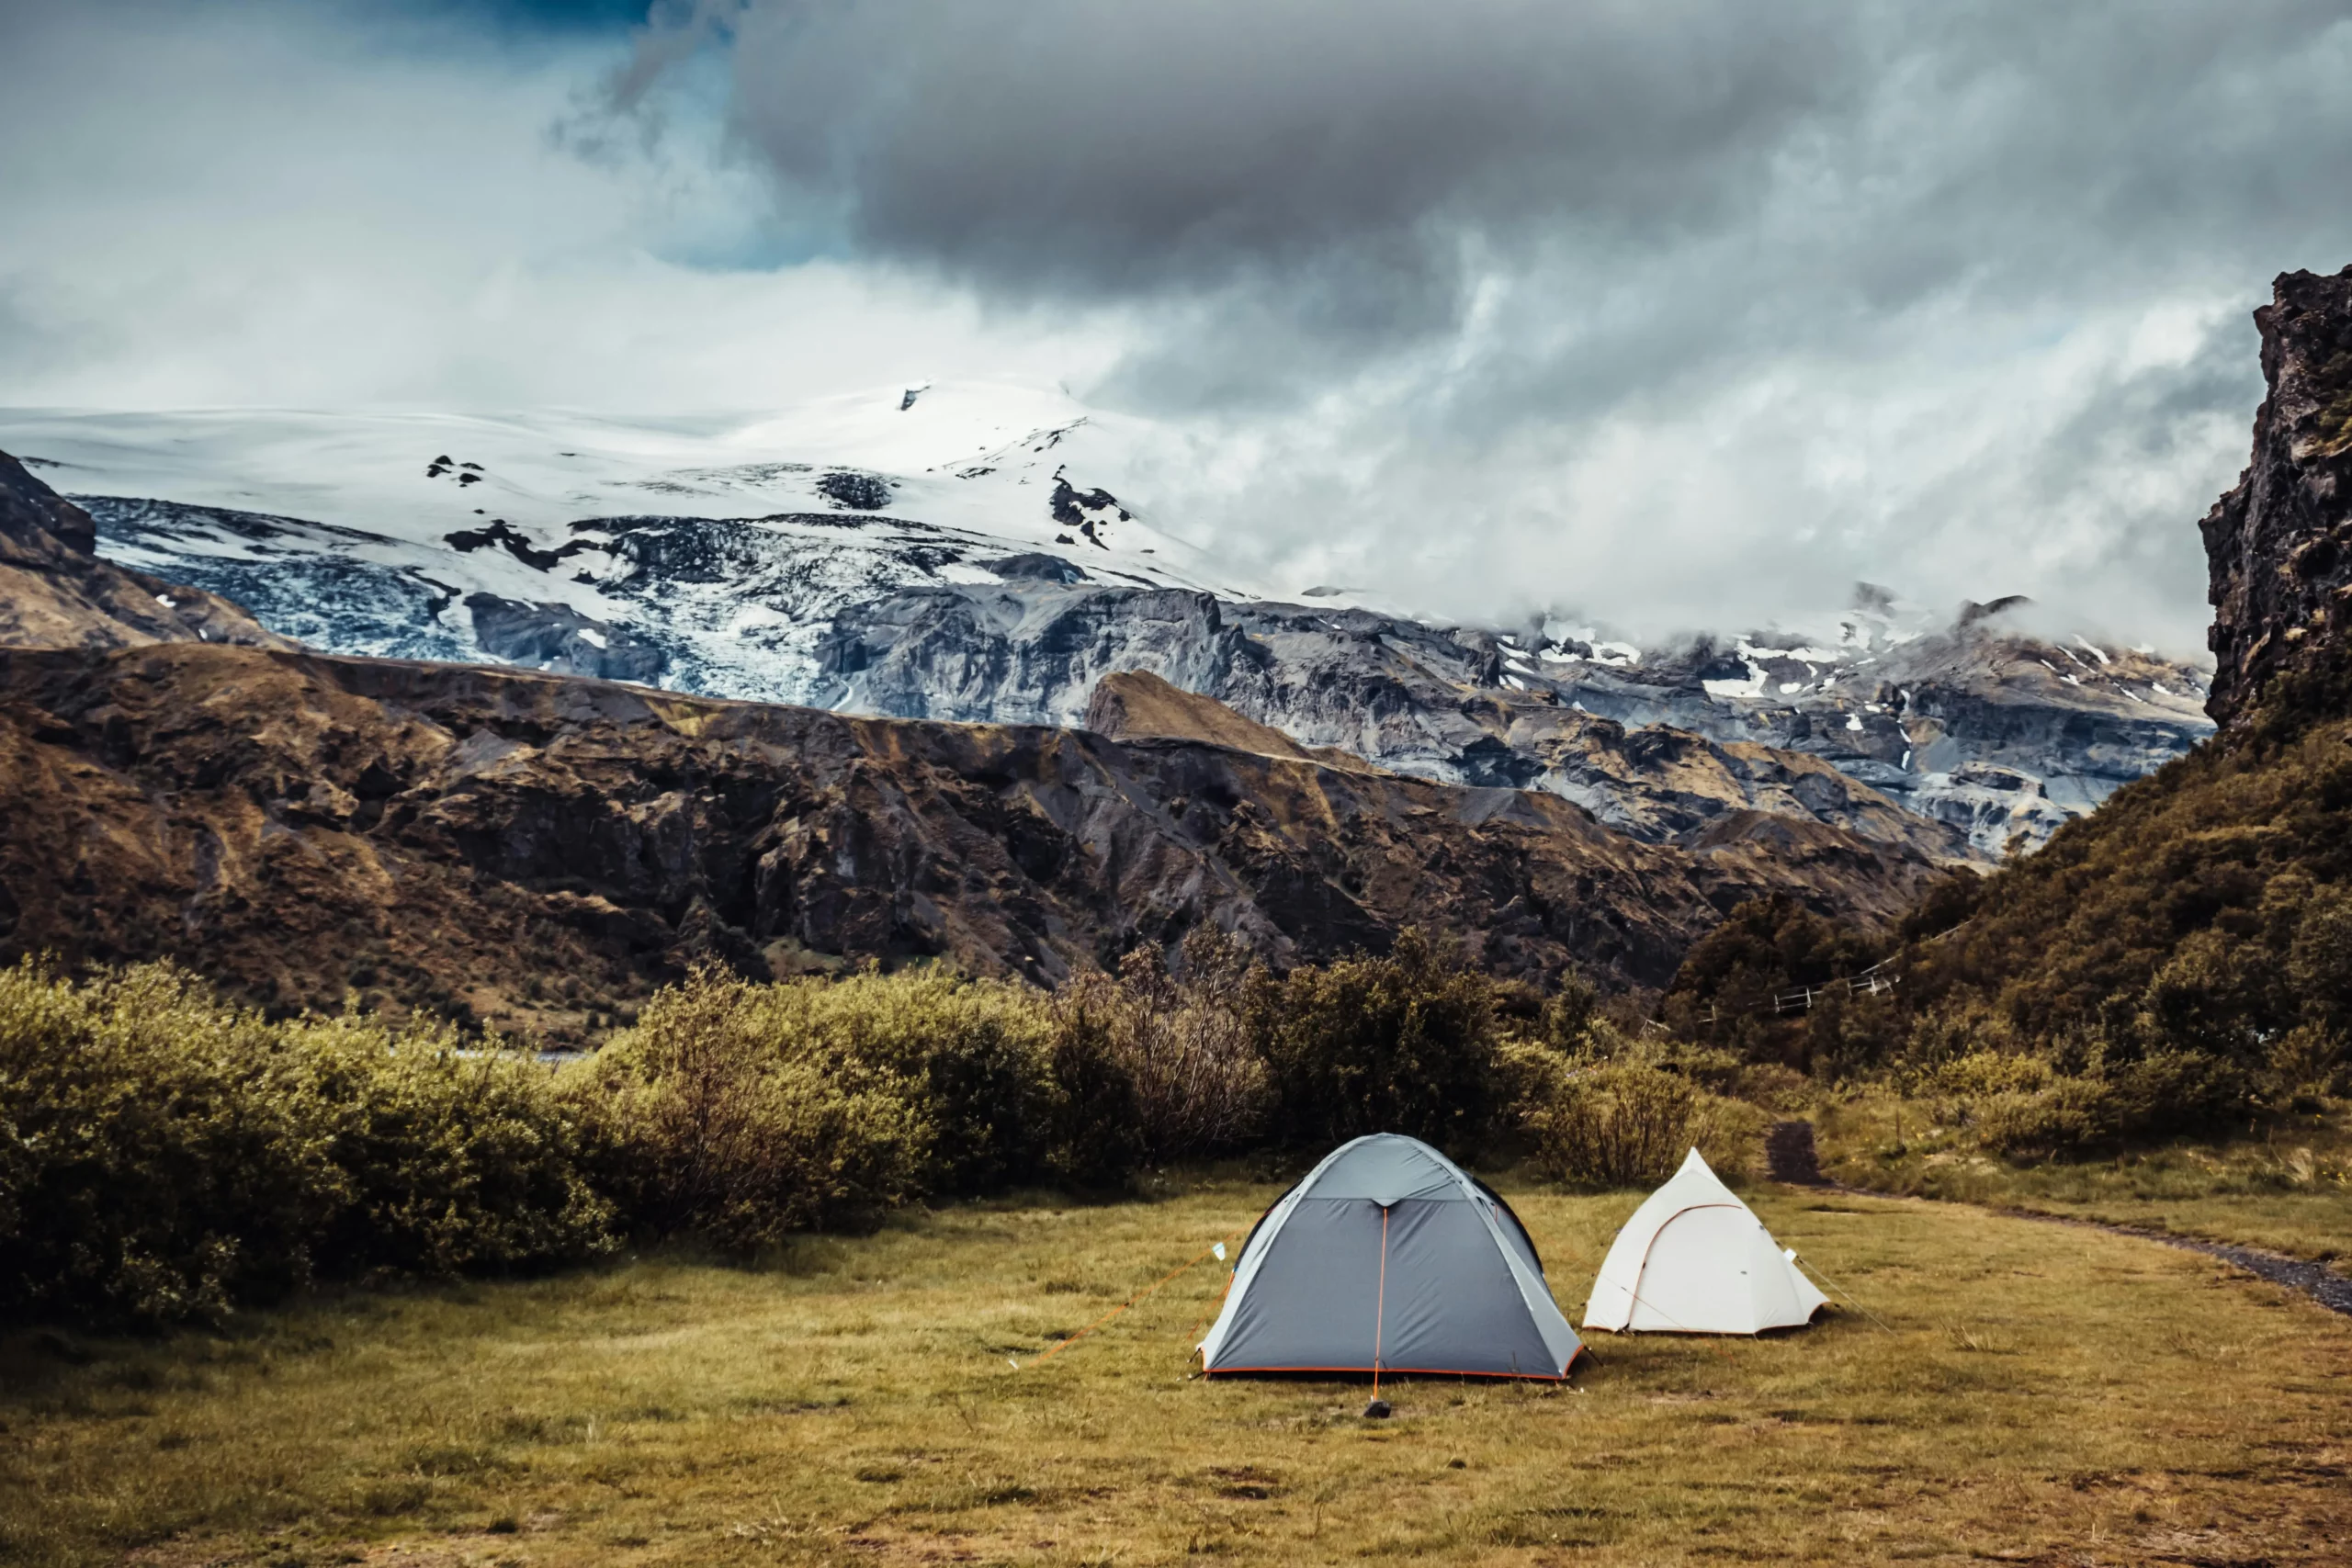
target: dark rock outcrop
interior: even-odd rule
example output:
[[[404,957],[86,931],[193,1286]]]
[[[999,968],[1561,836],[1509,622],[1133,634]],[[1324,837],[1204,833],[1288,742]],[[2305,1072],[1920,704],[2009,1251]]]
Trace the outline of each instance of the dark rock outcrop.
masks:
[[[270,633],[239,606],[211,594],[104,561],[95,556],[96,526],[89,514],[38,479],[16,458],[0,453],[0,646],[119,648],[146,643],[186,640],[288,648],[295,645]]]
[[[2201,524],[2216,614],[2209,642],[2218,662],[2208,711],[2225,727],[2245,718],[2270,680],[2306,662],[2320,648],[2342,637],[2352,620],[2352,266],[2331,277],[2296,271],[2277,277],[2272,303],[2255,311],[2267,393],[2256,417],[2251,460],[2235,488],[2222,497]]]
[[[1574,804],[1540,793],[1461,787],[1180,739],[1115,741],[1077,730],[858,719],[821,711],[692,698],[575,677],[182,644],[112,651],[0,651],[0,959],[48,950],[73,963],[174,956],[273,1006],[336,1006],[348,989],[377,1004],[434,1006],[504,1024],[575,1031],[706,957],[759,975],[860,959],[943,957],[975,971],[1054,979],[1206,923],[1228,931],[1277,964],[1381,947],[1411,922],[1455,934],[1490,969],[1543,980],[1572,965],[1613,986],[1663,983],[1688,946],[1739,901],[1784,889],[1821,911],[1890,920],[1939,873],[1928,857],[1801,818],[1724,812],[1681,846],[1648,845],[1604,829]]]
[[[892,496],[890,486],[877,476],[854,472],[837,471],[825,474],[817,482],[818,491],[841,506],[854,511],[876,512],[889,505]]]
[[[533,604],[475,592],[465,601],[479,646],[503,661],[547,671],[587,675],[602,679],[646,682],[657,682],[667,663],[662,650],[623,628],[594,621],[560,604]]]

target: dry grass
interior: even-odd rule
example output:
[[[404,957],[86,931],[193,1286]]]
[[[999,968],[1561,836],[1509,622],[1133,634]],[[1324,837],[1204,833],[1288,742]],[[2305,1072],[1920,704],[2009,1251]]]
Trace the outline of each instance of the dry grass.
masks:
[[[1814,1114],[1825,1172],[1855,1186],[2054,1214],[2256,1247],[2345,1267],[2352,1258],[2352,1108],[2337,1102],[2322,1111],[2281,1118],[2234,1140],[2214,1143],[2183,1141],[2104,1158],[2015,1163],[1976,1148],[1965,1129],[1937,1124],[1930,1101],[1899,1101],[1889,1096],[1872,1093],[1825,1105]]]
[[[1360,1384],[1185,1382],[1187,1337],[1220,1283],[1209,1264],[1044,1366],[1039,1350],[1260,1211],[1272,1188],[1211,1182],[1162,1201],[1102,1207],[960,1206],[859,1241],[814,1243],[767,1272],[658,1258],[558,1280],[325,1303],[254,1319],[243,1334],[139,1346],[14,1343],[0,1368],[0,1559],[28,1563],[455,1563],[1161,1562],[1198,1554],[1283,1564],[1374,1558],[1510,1563],[1740,1561],[2338,1562],[2352,1533],[2352,1323],[2188,1253],[1962,1208],[1762,1191],[1765,1218],[1891,1326],[1847,1312],[1806,1333],[1754,1341],[1607,1338],[1574,1391],[1429,1381],[1393,1386],[1396,1419],[1365,1424]],[[1638,1197],[1513,1192],[1573,1314],[1611,1232]]]

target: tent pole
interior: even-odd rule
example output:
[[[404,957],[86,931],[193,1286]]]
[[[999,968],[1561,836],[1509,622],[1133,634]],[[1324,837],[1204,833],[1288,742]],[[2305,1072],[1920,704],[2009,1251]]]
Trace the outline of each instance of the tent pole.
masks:
[[[1377,1401],[1379,1387],[1385,1320],[1385,1282],[1390,1210],[1385,1206],[1382,1211],[1383,1221],[1378,1290],[1376,1298],[1374,1354],[1373,1359],[1373,1398]]]

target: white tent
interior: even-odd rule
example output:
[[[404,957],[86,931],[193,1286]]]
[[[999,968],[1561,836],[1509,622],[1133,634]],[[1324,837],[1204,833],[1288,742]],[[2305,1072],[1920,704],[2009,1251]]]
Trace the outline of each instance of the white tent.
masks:
[[[1622,1331],[1747,1334],[1806,1324],[1826,1299],[1797,1269],[1793,1252],[1782,1252],[1755,1213],[1722,1183],[1694,1148],[1676,1175],[1649,1197],[1621,1230],[1605,1258],[1588,1303],[1583,1327]]]

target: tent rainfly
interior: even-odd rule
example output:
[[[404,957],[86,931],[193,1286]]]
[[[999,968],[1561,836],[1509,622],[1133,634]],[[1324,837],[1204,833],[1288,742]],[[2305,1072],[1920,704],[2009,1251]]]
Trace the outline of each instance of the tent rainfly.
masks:
[[[1583,1347],[1554,1302],[1534,1247],[1510,1207],[1433,1148],[1406,1135],[1376,1134],[1352,1140],[1329,1155],[1263,1215],[1239,1253],[1221,1312],[1199,1348],[1204,1373],[1430,1373],[1562,1379]]]
[[[1587,1306],[1585,1329],[1751,1335],[1770,1328],[1804,1325],[1827,1300],[1795,1266],[1793,1252],[1781,1249],[1757,1216],[1723,1184],[1694,1148],[1676,1175],[1646,1200],[1622,1229],[1606,1256]]]

